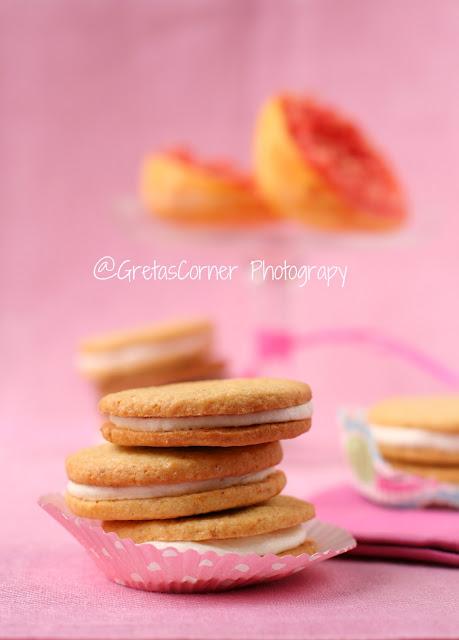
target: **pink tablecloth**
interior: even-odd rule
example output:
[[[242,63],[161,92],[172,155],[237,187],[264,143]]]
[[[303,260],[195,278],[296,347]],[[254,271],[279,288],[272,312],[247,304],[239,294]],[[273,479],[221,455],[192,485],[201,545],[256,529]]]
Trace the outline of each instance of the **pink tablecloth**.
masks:
[[[107,581],[76,545],[62,536],[61,544],[40,553],[32,547],[18,549],[18,554],[10,559],[7,575],[2,576],[2,637],[20,638],[137,639],[256,639],[260,638],[323,639],[400,639],[457,638],[459,634],[457,603],[458,574],[456,570],[349,560],[334,560],[281,582],[217,595],[167,595],[130,590]],[[5,568],[5,557],[2,551],[2,575]],[[49,519],[50,530],[55,526]]]
[[[173,639],[294,639],[315,640],[443,639],[459,637],[459,617],[457,605],[459,575],[457,570],[439,567],[353,560],[334,560],[281,582],[215,595],[166,595],[130,590],[107,581],[73,539],[36,505],[38,494],[61,487],[64,481],[62,460],[65,450],[72,447],[67,433],[64,444],[36,444],[27,456],[20,447],[12,447],[7,456],[0,450],[0,467],[10,482],[0,484],[0,502],[8,507],[0,528],[0,637],[5,638],[53,638],[154,640]],[[301,496],[301,487],[322,484],[325,477],[334,478],[340,474],[336,469],[306,470],[286,461],[286,468],[291,479],[290,491]],[[14,478],[23,477],[23,482],[16,483]]]
[[[348,529],[352,533],[359,543],[352,553],[356,555],[382,558],[405,559],[442,564],[459,567],[459,515],[456,510],[443,508],[415,509],[392,508],[375,504],[360,496],[350,485],[341,484],[311,497],[311,501],[315,503],[317,513],[321,519],[333,522]]]
[[[333,561],[284,582],[216,596],[169,596],[130,591],[106,581],[72,539],[35,505],[38,496],[64,486],[63,455],[96,437],[90,402],[72,369],[74,344],[87,334],[185,313],[214,314],[237,365],[249,348],[247,323],[251,306],[241,284],[219,286],[205,283],[98,282],[90,274],[96,259],[108,254],[140,264],[156,258],[166,264],[185,257],[200,262],[214,260],[189,247],[172,249],[129,234],[114,215],[112,201],[135,190],[139,160],[147,150],[183,141],[197,145],[205,157],[226,154],[247,164],[254,116],[261,101],[281,88],[313,91],[357,117],[391,153],[406,182],[417,220],[433,220],[419,246],[392,245],[385,251],[356,251],[346,246],[332,255],[305,238],[302,260],[335,261],[350,265],[349,284],[335,296],[319,287],[299,290],[291,307],[281,309],[299,329],[341,325],[373,325],[423,346],[453,366],[459,355],[457,336],[457,186],[450,169],[457,167],[457,82],[451,72],[457,60],[458,2],[440,2],[260,2],[141,0],[134,2],[44,0],[40,2],[1,2],[2,84],[2,120],[5,143],[0,154],[5,235],[2,251],[2,350],[0,484],[0,636],[14,638],[182,638],[302,638],[307,639],[458,638],[457,572],[448,568],[343,560]],[[327,349],[308,352],[300,361],[317,399],[317,426],[308,438],[308,450],[292,443],[288,456],[289,491],[299,495],[316,490],[319,471],[305,480],[309,459],[335,460],[338,448],[334,418],[337,403],[406,388],[406,370],[375,367],[372,355]],[[236,260],[216,249],[215,263]]]

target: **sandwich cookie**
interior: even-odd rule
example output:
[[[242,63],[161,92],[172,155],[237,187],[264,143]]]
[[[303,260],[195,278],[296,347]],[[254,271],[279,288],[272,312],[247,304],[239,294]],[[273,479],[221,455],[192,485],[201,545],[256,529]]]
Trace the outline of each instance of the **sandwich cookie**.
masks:
[[[208,320],[193,320],[157,325],[136,330],[116,332],[84,341],[81,345],[77,361],[78,368],[85,377],[102,385],[115,378],[142,374],[156,372],[161,375],[165,366],[177,369],[184,364],[188,366],[197,360],[200,362],[208,356],[213,340],[213,326]]]
[[[313,554],[317,549],[314,541],[308,538],[302,524],[315,516],[313,504],[288,496],[277,496],[264,503],[220,513],[161,521],[154,520],[134,523],[126,522],[104,522],[103,527],[106,532],[115,532],[120,538],[129,538],[138,544],[149,543],[160,549],[173,547],[180,551],[195,550],[199,552],[213,551],[220,555],[231,553],[268,555],[300,555],[304,553]]]
[[[180,446],[242,446],[296,437],[310,428],[312,411],[311,390],[305,383],[281,379],[259,378],[250,378],[181,383],[149,388],[127,390],[105,396],[99,403],[99,410],[108,417],[101,430],[104,437],[115,444],[163,447]]]
[[[164,449],[119,447],[111,444],[105,444],[81,450],[67,458],[66,467],[69,480],[66,493],[66,502],[70,509],[78,516],[108,520],[137,520],[175,518],[255,504],[266,500],[280,493],[286,482],[285,475],[275,467],[282,459],[282,450],[278,442],[251,446],[225,449],[219,448]]]
[[[375,405],[368,411],[368,421],[382,456],[390,461],[404,462],[434,467],[439,466],[459,466],[459,395],[447,395],[403,397],[390,398]]]
[[[459,466],[438,466],[422,464],[412,464],[401,462],[391,461],[391,466],[401,472],[435,480],[442,483],[459,486]]]
[[[113,375],[99,380],[96,384],[100,396],[127,389],[155,386],[185,381],[216,379],[224,377],[226,369],[226,364],[224,360],[215,358],[209,355],[201,358],[194,358],[166,365],[160,368],[156,365],[146,367],[135,372]]]

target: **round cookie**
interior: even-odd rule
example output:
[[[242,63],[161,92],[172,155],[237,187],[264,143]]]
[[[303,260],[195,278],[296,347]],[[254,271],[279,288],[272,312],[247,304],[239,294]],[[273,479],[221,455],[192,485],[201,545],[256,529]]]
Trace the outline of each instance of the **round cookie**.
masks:
[[[148,366],[141,370],[129,373],[113,375],[97,382],[97,387],[101,396],[128,389],[162,385],[186,381],[190,381],[222,378],[225,373],[226,364],[224,360],[207,356],[202,358],[196,358],[178,363],[177,362],[170,365],[159,368],[156,366]]]
[[[178,447],[198,446],[205,447],[227,447],[252,445],[294,438],[308,431],[311,425],[311,419],[306,419],[292,422],[278,423],[247,427],[237,427],[221,429],[178,430],[173,432],[153,433],[119,428],[110,423],[104,423],[101,428],[101,432],[104,438],[110,442],[120,445],[129,446]]]
[[[313,505],[304,501],[288,496],[283,495],[274,497],[266,502],[254,506],[236,509],[221,513],[213,513],[196,517],[183,518],[160,521],[148,521],[132,523],[126,522],[104,522],[103,527],[106,532],[115,532],[120,538],[129,538],[138,544],[154,540],[161,541],[203,541],[220,540],[267,534],[298,525],[313,518],[315,514]]]
[[[439,466],[434,466],[422,464],[411,464],[399,462],[391,462],[392,467],[400,471],[414,475],[433,479],[443,483],[459,485],[459,467]]]
[[[77,483],[104,487],[143,486],[153,484],[168,484],[199,481],[243,475],[260,471],[280,463],[282,459],[282,450],[279,443],[271,443],[237,449],[203,448],[177,449],[125,448],[106,443],[83,449],[69,456],[66,461],[66,469],[69,479]]]
[[[311,390],[306,383],[283,379],[265,378],[246,378],[173,384],[151,389],[134,389],[108,395],[99,402],[100,412],[125,417],[180,417],[197,416],[240,415],[289,407],[307,402],[311,399]]]
[[[387,399],[371,407],[368,412],[368,421],[382,456],[390,461],[397,461],[429,466],[446,465],[459,466],[459,394],[396,397]]]
[[[169,497],[158,497],[146,499],[102,500],[95,502],[74,497],[67,492],[66,497],[66,503],[73,513],[83,517],[107,520],[122,520],[127,521],[151,519],[161,520],[204,513],[215,512],[258,503],[265,501],[281,492],[286,484],[285,474],[281,471],[273,471],[270,475],[261,480],[248,484],[230,486],[223,489],[209,490],[198,493]]]
[[[203,333],[207,335],[211,334],[213,330],[213,325],[209,320],[202,318],[191,320],[183,320],[171,321],[131,330],[122,330],[116,331],[84,340],[81,344],[81,349],[86,352],[90,353],[102,352],[127,346],[138,345],[146,343],[154,342],[158,343],[171,340],[178,338],[192,336]]]
[[[378,443],[378,449],[384,459],[393,462],[397,461],[401,462],[414,463],[427,466],[434,465],[459,466],[459,452],[451,452],[428,447],[420,448],[405,446],[394,446],[381,443]]]
[[[174,446],[240,446],[296,437],[311,427],[311,391],[307,384],[290,380],[263,378],[240,379],[216,380],[175,384],[152,388],[134,389],[106,396],[99,403],[99,410],[108,416],[108,421],[102,426],[102,433],[107,440],[123,445],[131,445],[165,447]]]
[[[420,428],[429,431],[455,434],[459,434],[459,394],[444,394],[440,395],[412,396],[397,396],[386,399],[372,406],[368,412],[368,421],[373,424],[391,426],[395,425],[413,429]]]
[[[189,364],[206,359],[213,340],[213,324],[205,319],[193,320],[169,322],[132,330],[118,331],[86,340],[81,343],[79,350],[77,364],[80,371],[87,378],[101,384],[115,377],[141,373],[146,370],[157,371],[160,376],[164,368],[177,368],[184,364]]]
[[[116,520],[135,520],[173,518],[226,509],[258,503],[278,494],[285,487],[286,480],[283,473],[274,468],[282,459],[282,451],[278,442],[240,448],[172,449],[128,448],[107,444],[84,449],[68,457],[66,467],[69,480],[65,500],[73,512],[83,517]]]

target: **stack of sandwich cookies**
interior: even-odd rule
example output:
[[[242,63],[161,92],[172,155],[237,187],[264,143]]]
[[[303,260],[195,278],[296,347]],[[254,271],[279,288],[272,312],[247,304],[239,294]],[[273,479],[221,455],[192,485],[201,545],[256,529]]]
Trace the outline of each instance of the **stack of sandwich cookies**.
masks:
[[[110,442],[126,446],[152,446],[159,447],[212,446],[216,447],[243,446],[293,438],[309,430],[312,412],[311,391],[307,384],[288,380],[260,378],[248,379],[217,380],[185,383],[152,388],[128,390],[103,397],[99,405],[100,411],[108,417],[102,428],[102,434]]]
[[[159,520],[219,511],[259,503],[277,495],[284,488],[286,481],[284,473],[275,467],[282,461],[282,449],[278,442],[235,448],[195,448],[181,449],[129,448],[106,444],[84,449],[68,457],[66,465],[69,481],[66,494],[66,502],[70,509],[79,516],[107,520]]]
[[[80,371],[87,379],[94,383],[101,394],[119,391],[119,390],[191,380],[218,378],[224,374],[225,362],[213,354],[213,326],[208,320],[191,320],[157,325],[135,330],[117,332],[86,340],[80,346],[77,364]]]
[[[280,495],[286,484],[286,477],[278,467],[282,459],[281,439],[295,437],[309,430],[312,411],[310,387],[306,384],[289,380],[261,378],[202,381],[127,390],[105,396],[99,404],[106,418],[101,430],[108,443],[81,450],[67,458],[68,484],[66,494],[67,507],[77,516],[102,521],[100,550],[109,565],[108,576],[130,586],[138,586],[141,574],[154,590],[173,590],[187,578],[191,550],[203,554],[210,552],[223,557],[220,562],[205,560],[205,585],[225,585],[235,571],[234,554],[244,556],[244,578],[236,577],[236,584],[289,574],[306,566],[320,549],[321,538],[313,536],[317,530],[313,505],[289,496]],[[202,568],[199,563],[190,575],[196,582]],[[289,556],[280,563],[273,560],[272,556]],[[158,573],[151,579],[149,565]],[[172,556],[176,559],[171,566],[167,560]],[[260,574],[258,562],[265,563]],[[126,568],[126,557],[133,563]],[[98,544],[94,539],[91,550]]]
[[[403,397],[390,398],[375,405],[369,410],[368,421],[379,450],[382,456],[398,469],[425,477],[431,477],[441,482],[459,484],[459,395],[439,395],[435,396]]]
[[[203,516],[156,521],[136,522],[104,522],[103,526],[106,532],[114,532],[121,538],[129,538],[138,544],[149,543],[162,550],[172,546],[180,552],[192,549],[201,553],[212,551],[220,555],[230,553],[268,555],[300,555],[304,553],[311,555],[316,551],[315,541],[307,539],[307,534],[302,524],[312,519],[315,514],[313,505],[289,496],[277,496],[261,504]]]

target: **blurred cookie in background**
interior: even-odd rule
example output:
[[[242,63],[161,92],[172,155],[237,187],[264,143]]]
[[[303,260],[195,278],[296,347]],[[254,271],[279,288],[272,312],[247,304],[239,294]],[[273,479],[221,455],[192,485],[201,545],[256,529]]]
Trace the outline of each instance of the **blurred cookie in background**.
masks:
[[[162,385],[177,382],[194,381],[221,378],[225,376],[226,366],[225,360],[220,358],[206,357],[201,358],[197,358],[176,363],[169,366],[164,365],[159,369],[155,366],[150,367],[136,373],[132,373],[124,375],[116,375],[101,381],[98,385],[98,389],[102,395],[131,388],[137,388]]]
[[[77,366],[82,375],[94,384],[100,394],[104,394],[125,389],[159,385],[174,382],[224,377],[225,371],[225,361],[214,354],[214,328],[212,323],[204,318],[163,323],[130,330],[122,330],[84,340],[80,346],[77,359]]]
[[[415,476],[432,480],[449,485],[459,485],[459,466],[448,466],[421,464],[411,464],[393,461],[391,463],[392,468],[398,471]]]
[[[409,396],[389,398],[371,407],[368,413],[368,422],[381,455],[399,469],[403,469],[417,475],[434,477],[441,481],[459,479],[459,394],[447,394],[449,395]]]

